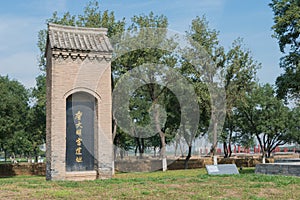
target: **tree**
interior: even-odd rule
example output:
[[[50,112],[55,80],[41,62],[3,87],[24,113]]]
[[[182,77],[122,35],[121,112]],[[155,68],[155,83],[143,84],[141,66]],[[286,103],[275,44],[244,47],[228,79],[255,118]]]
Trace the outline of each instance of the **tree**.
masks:
[[[289,108],[284,105],[283,101],[275,97],[273,88],[267,84],[263,86],[255,88],[252,93],[248,93],[246,97],[246,102],[238,107],[237,115],[238,115],[240,121],[239,125],[242,133],[248,135],[248,137],[255,136],[260,145],[262,149],[262,154],[263,158],[270,157],[272,152],[277,146],[286,144],[292,140],[291,134],[290,123],[290,112]]]
[[[300,109],[299,105],[295,107],[292,110],[290,118],[290,125],[292,141],[298,143],[296,144],[300,144]]]
[[[219,98],[213,95],[218,94],[217,90],[220,89],[216,82],[218,69],[223,67],[225,59],[224,48],[219,45],[218,35],[219,33],[215,30],[209,28],[207,19],[204,17],[196,17],[192,22],[190,29],[186,34],[192,47],[188,49],[184,50],[181,72],[193,85],[198,98],[198,103],[200,106],[200,113],[201,119],[199,122],[199,127],[198,134],[205,132],[209,125],[209,119],[211,118],[212,123],[214,124],[212,130],[210,130],[213,141],[211,152],[214,156],[215,154],[217,143],[217,133],[221,131],[218,128],[218,120],[220,117],[221,112],[215,112],[215,110],[223,111],[215,106],[217,104],[211,104],[211,100]],[[194,66],[201,66],[201,71],[197,70]],[[213,87],[214,93],[210,93],[209,87]],[[191,139],[188,143],[189,148],[191,151]],[[197,57],[196,62],[193,59]]]
[[[130,107],[131,119],[124,126],[130,125],[129,131],[136,139],[138,147],[144,146],[143,138],[152,136],[158,134],[160,138],[160,155],[162,159],[163,170],[166,170],[166,143],[167,133],[175,135],[169,130],[174,126],[170,123],[171,115],[167,114],[168,118],[165,124],[161,123],[162,115],[160,109],[156,109],[159,105],[165,107],[169,104],[168,97],[171,93],[169,92],[166,85],[170,82],[172,82],[172,75],[169,75],[164,66],[174,68],[176,61],[172,54],[177,44],[171,39],[167,39],[167,33],[168,19],[163,15],[155,15],[152,11],[147,15],[132,16],[132,23],[115,49],[115,52],[118,56],[118,52],[126,52],[112,62],[113,67],[113,77],[117,85],[124,85],[122,82],[126,76],[131,80],[137,79],[137,84],[127,85],[130,88],[136,85],[141,85],[133,95],[125,88],[118,96],[133,96]],[[120,103],[113,110],[117,117],[121,119],[121,114],[118,110]],[[145,128],[148,128],[150,132],[154,131],[154,133],[149,135],[145,135]],[[159,84],[162,80],[166,80],[165,86]],[[152,107],[152,112],[150,116],[148,111]],[[139,148],[141,153],[143,152],[143,148]],[[130,75],[126,73],[130,71]],[[145,126],[150,124],[150,127]],[[121,84],[119,80],[121,78]]]
[[[29,110],[28,121],[28,125],[26,129],[26,133],[30,133],[30,137],[27,137],[30,142],[31,142],[33,154],[35,157],[35,162],[38,162],[39,150],[40,145],[44,144],[46,141],[46,133],[45,135],[46,125],[45,121],[46,117],[46,106],[45,108],[46,102],[46,81],[44,73],[36,78],[36,86],[32,89],[31,93],[32,99],[34,102],[32,106]]]
[[[279,97],[284,98],[288,98],[289,96],[295,98],[300,98],[300,36],[300,4],[299,0],[273,0],[269,5],[273,11],[274,15],[274,24],[271,28],[275,31],[273,36],[278,40],[280,51],[285,54],[280,61],[280,67],[284,69],[285,72],[278,77],[276,81],[277,89],[277,93]]]
[[[0,148],[4,151],[5,155],[5,161],[8,153],[18,153],[20,149],[16,150],[14,147],[14,139],[16,135],[20,135],[20,132],[24,133],[27,125],[27,116],[29,107],[28,106],[28,92],[23,85],[18,82],[14,80],[10,80],[6,75],[6,77],[0,76],[0,91],[1,89],[0,97],[1,101],[0,108]]]
[[[209,136],[213,138],[212,152],[214,155],[218,139],[223,142],[225,157],[229,157],[231,155],[231,151],[230,147],[236,127],[236,123],[233,114],[233,110],[237,105],[238,100],[242,101],[246,92],[249,92],[252,88],[256,80],[256,72],[260,65],[253,58],[250,51],[245,48],[242,39],[239,38],[234,41],[228,52],[225,52],[224,48],[219,44],[218,33],[216,30],[209,28],[207,20],[203,17],[198,17],[192,21],[191,28],[187,34],[196,44],[193,47],[193,51],[202,56],[207,55],[214,62],[214,66],[199,73],[190,64],[184,63],[182,71],[184,75],[190,79],[196,89],[195,89],[199,98],[199,105],[202,105],[201,110],[206,117],[201,118],[209,121],[209,117],[216,124],[219,122],[215,119],[221,119],[221,117],[211,111],[218,109],[209,102],[216,94],[211,94],[206,85],[209,84],[216,84],[218,77],[218,71],[222,70],[224,74],[224,78],[220,78],[222,82],[220,85],[223,86],[226,94],[226,114],[225,123],[222,130],[218,130],[217,128],[213,127],[213,133]],[[202,129],[208,126],[208,122],[203,122],[200,126]],[[203,74],[207,74],[206,82],[203,81]],[[186,54],[193,54],[190,49]],[[217,86],[213,89],[220,89],[220,86]],[[201,53],[204,49],[207,53]],[[219,98],[225,98],[225,93],[224,96]],[[205,66],[205,63],[199,63],[202,64]],[[219,114],[223,114],[221,111]]]
[[[133,130],[137,146],[136,147],[136,151],[138,148],[141,158],[145,149],[153,147],[154,151],[157,147],[161,147],[160,136],[157,131],[155,133],[155,135],[150,134],[154,129],[156,130],[156,124],[159,123],[164,131],[166,135],[165,142],[168,143],[174,138],[174,134],[180,123],[180,106],[178,101],[175,95],[166,87],[161,86],[157,84],[146,84],[141,87],[135,91],[131,98],[130,109],[130,114],[135,124],[143,127],[147,130],[142,130],[137,127],[133,126]],[[160,111],[159,122],[155,121],[156,107],[157,105],[162,106],[165,110],[165,114],[162,108]],[[158,95],[156,98],[157,103],[153,103],[151,96],[152,93],[161,92],[160,94],[154,94],[154,96]],[[149,88],[154,89],[153,91],[149,92]],[[146,131],[146,135],[142,134]],[[150,124],[150,126],[146,125]]]
[[[223,143],[224,153],[224,157],[230,157],[232,152],[231,147],[232,142],[234,134],[237,130],[238,122],[236,118],[234,109],[238,106],[238,102],[243,104],[245,97],[246,93],[250,93],[254,86],[256,82],[256,74],[257,70],[261,66],[253,58],[250,51],[244,48],[243,45],[242,39],[239,38],[233,42],[231,49],[227,52],[225,61],[224,66],[226,72],[225,79],[226,103],[226,117],[224,126],[223,131],[220,138]]]

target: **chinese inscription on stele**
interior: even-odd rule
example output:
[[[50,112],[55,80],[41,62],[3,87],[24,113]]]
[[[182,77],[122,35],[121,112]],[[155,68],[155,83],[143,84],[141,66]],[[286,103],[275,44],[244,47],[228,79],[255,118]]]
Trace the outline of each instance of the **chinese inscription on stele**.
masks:
[[[82,131],[83,127],[81,122],[82,114],[83,114],[80,110],[75,114],[74,121],[75,119],[76,135],[77,139],[76,140],[76,153],[75,151],[76,157],[76,161],[77,163],[81,163],[82,161]]]
[[[94,150],[94,119],[95,102],[84,101],[84,95],[82,94],[78,96],[74,95],[73,100],[69,99],[67,103],[67,121],[66,153],[66,171],[86,171],[93,170],[95,165]],[[75,98],[81,98],[81,100],[76,101]]]

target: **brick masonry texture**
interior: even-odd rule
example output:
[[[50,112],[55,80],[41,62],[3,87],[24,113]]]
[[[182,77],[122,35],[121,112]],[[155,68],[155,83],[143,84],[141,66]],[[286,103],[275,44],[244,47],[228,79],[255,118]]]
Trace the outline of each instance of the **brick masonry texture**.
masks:
[[[113,167],[112,136],[111,108],[112,104],[111,89],[111,53],[110,44],[107,44],[107,40],[105,29],[93,29],[58,26],[51,24],[49,28],[46,56],[47,60],[47,97],[46,134],[46,143],[47,150],[46,155],[47,159],[46,170],[46,180],[87,180],[99,178],[110,178],[114,171]],[[96,161],[95,171],[79,172],[66,172],[66,99],[71,95],[78,92],[85,92],[95,97],[97,101],[96,112],[96,138],[95,145],[96,149],[94,154]],[[86,44],[90,44],[87,38],[93,38],[91,50],[87,49],[88,45],[80,49],[79,41],[75,41],[77,45],[72,45],[70,49],[67,49],[68,45],[58,45],[59,37],[65,38],[76,34],[77,38],[84,38]],[[95,44],[95,41],[99,43],[105,41],[105,48],[100,49],[92,49],[103,44]],[[52,37],[51,35],[57,32],[64,32],[63,36]],[[101,37],[101,40],[94,40]],[[60,44],[64,44],[61,40]],[[81,37],[80,34],[85,35]]]

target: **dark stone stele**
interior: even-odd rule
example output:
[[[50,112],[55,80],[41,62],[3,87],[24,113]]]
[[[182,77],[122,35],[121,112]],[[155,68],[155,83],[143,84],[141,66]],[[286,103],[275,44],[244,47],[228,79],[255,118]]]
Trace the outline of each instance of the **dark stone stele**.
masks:
[[[235,164],[220,164],[218,165],[206,165],[206,169],[209,175],[217,175],[234,174],[239,174],[239,172]]]
[[[69,98],[67,101],[67,128],[66,133],[67,131],[66,146],[66,171],[89,171],[94,170],[95,166],[94,151],[94,120],[95,103],[92,98],[91,100],[87,98],[86,99],[80,98]],[[76,133],[76,127],[75,125],[76,121],[73,115],[79,111],[83,113],[81,120],[82,126],[82,137],[81,135],[82,142],[81,146],[82,150],[82,162],[76,162],[76,148],[78,147],[76,141],[79,137]]]

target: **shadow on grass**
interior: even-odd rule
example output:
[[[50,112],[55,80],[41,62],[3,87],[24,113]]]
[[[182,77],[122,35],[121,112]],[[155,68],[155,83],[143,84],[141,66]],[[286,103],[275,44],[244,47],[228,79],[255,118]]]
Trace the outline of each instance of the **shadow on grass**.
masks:
[[[241,168],[243,169],[239,169],[239,173],[242,174],[254,174],[255,172],[255,168]]]

